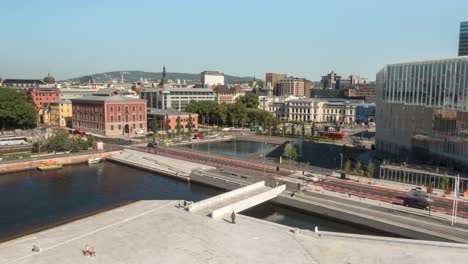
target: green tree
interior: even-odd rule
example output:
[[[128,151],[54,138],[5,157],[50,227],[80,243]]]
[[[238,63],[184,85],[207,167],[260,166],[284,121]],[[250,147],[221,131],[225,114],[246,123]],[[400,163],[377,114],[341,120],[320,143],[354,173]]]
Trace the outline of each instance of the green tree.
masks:
[[[36,122],[36,112],[34,106],[31,99],[18,91],[13,89],[2,88],[0,91],[0,124],[2,130],[9,129],[22,128],[29,128],[34,126]]]
[[[153,120],[152,125],[153,130],[152,131],[153,133],[152,138],[153,136],[153,141],[154,141],[158,132],[158,122],[156,116]]]
[[[247,108],[258,108],[259,102],[258,96],[256,94],[250,93],[248,93],[246,94],[237,98],[236,99],[236,103],[239,103],[243,105]]]
[[[367,165],[367,176],[369,177],[373,177],[374,171],[374,165],[372,161],[370,159]]]
[[[58,151],[69,151],[72,144],[72,138],[70,138],[70,135],[68,131],[61,129],[57,129],[47,141],[47,151],[56,153]]]
[[[311,136],[314,137],[315,135],[315,121],[313,121],[311,127]]]
[[[176,121],[176,130],[177,136],[180,136],[181,129],[182,127],[181,123],[181,119],[180,116],[177,116]]]
[[[351,160],[347,159],[344,165],[344,171],[347,173],[345,174],[350,174],[351,170]]]
[[[354,171],[357,173],[360,173],[362,168],[360,161],[357,161],[354,167]]]
[[[193,130],[193,119],[191,114],[189,114],[188,118],[187,127],[189,135],[190,138]]]
[[[291,135],[294,136],[295,134],[295,123],[292,123],[291,130]]]
[[[446,189],[447,185],[448,185],[449,179],[447,175],[444,175],[440,180],[439,184],[442,189]]]
[[[165,123],[165,131],[167,135],[169,135],[170,127],[170,121],[168,117],[169,116],[166,116]]]
[[[287,143],[285,146],[283,154],[283,156],[287,157],[291,160],[296,160],[298,155],[297,150],[291,143]]]

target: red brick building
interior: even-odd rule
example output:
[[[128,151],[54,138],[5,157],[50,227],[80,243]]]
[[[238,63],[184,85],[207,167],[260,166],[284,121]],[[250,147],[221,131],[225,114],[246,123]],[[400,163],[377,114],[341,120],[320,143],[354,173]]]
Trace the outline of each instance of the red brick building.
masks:
[[[59,89],[54,87],[49,87],[51,88],[29,88],[28,93],[31,97],[35,105],[36,110],[39,110],[51,102],[55,101],[60,99],[60,91]]]
[[[156,120],[158,131],[165,131],[166,129],[167,120],[169,120],[169,132],[176,132],[177,121],[177,117],[181,116],[180,117],[181,121],[181,131],[186,132],[188,131],[188,124],[189,118],[192,118],[192,130],[198,129],[198,114],[194,113],[180,112],[176,111],[156,109],[152,108],[148,113],[148,131],[153,130],[154,120]]]
[[[147,112],[145,100],[125,97],[118,95],[112,96],[84,96],[79,98],[71,99],[73,107],[72,127],[87,132],[113,137],[125,136],[132,137],[138,134],[147,132]]]

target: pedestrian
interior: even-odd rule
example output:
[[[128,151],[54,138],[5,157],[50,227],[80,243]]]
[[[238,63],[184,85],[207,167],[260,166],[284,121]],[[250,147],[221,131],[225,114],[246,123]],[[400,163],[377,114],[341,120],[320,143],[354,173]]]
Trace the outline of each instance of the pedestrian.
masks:
[[[231,220],[232,224],[236,224],[236,215],[235,211],[232,211],[231,218],[232,222]]]
[[[351,193],[349,191],[348,194],[349,198],[351,198]]]
[[[89,251],[89,247],[86,243],[85,248],[84,255],[88,255],[90,252]]]

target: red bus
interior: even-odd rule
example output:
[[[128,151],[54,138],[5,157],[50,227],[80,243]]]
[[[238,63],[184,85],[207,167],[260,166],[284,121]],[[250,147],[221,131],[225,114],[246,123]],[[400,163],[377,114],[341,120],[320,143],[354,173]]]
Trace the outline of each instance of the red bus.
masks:
[[[344,134],[343,132],[327,131],[319,131],[319,134],[320,136],[335,139],[342,139],[344,138]]]

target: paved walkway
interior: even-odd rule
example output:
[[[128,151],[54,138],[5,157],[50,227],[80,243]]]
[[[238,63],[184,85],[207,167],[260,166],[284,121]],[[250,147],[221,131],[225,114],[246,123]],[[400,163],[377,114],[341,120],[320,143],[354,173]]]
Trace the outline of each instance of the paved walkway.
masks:
[[[215,220],[196,214],[191,214],[178,207],[178,201],[141,201],[136,203],[24,237],[0,244],[0,263],[32,263],[36,264],[75,263],[232,263],[353,263],[466,263],[468,246],[458,244],[375,237],[323,232],[315,233],[303,230],[296,233],[292,228],[240,215],[236,218],[237,224],[232,224],[226,219]],[[96,248],[96,257],[83,256],[82,250],[86,244]],[[40,252],[31,252],[33,244],[41,248]]]

